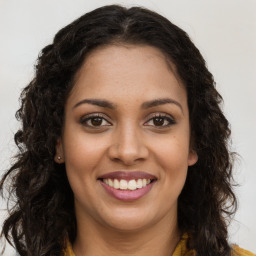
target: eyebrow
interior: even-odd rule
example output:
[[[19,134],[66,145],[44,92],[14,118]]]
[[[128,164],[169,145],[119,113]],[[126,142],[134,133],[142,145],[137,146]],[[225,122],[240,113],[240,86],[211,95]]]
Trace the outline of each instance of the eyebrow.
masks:
[[[95,99],[84,99],[80,101],[74,105],[73,109],[81,105],[82,104],[89,104],[99,106],[105,108],[114,109],[116,108],[115,104],[114,104],[110,102],[105,100]]]
[[[160,105],[169,104],[174,104],[180,108],[183,114],[183,109],[181,104],[175,100],[170,98],[163,98],[161,99],[157,99],[150,101],[145,102],[142,104],[142,108],[145,109],[155,107]]]
[[[162,99],[157,99],[145,102],[141,105],[141,108],[144,109],[152,108],[161,105],[170,104],[174,104],[180,108],[183,113],[183,109],[181,104],[175,100],[170,98],[160,98]],[[96,99],[84,99],[80,101],[73,106],[73,109],[83,104],[88,104],[95,105],[100,107],[112,109],[116,109],[117,108],[116,105],[106,100]]]

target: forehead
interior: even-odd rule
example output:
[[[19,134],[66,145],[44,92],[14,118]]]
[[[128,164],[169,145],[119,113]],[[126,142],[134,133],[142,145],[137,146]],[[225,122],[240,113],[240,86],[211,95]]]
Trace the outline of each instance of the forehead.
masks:
[[[169,57],[165,54],[159,49],[150,45],[140,44],[117,43],[98,47],[87,54],[84,62],[82,66],[76,75],[76,78],[79,78],[84,71],[89,69],[95,65],[100,66],[105,69],[110,64],[114,65],[122,62],[122,66],[116,65],[115,68],[122,67],[124,63],[129,64],[133,64],[141,62],[145,63],[146,60],[147,64],[152,64],[156,65],[160,63],[164,64],[165,68],[174,74],[177,80],[181,83],[176,67],[172,62]],[[143,67],[142,65],[140,70],[141,72]]]
[[[106,97],[110,98],[114,95],[119,97],[120,99],[129,97],[132,99],[137,98],[143,100],[150,100],[157,97],[175,96],[181,99],[184,95],[185,89],[176,71],[174,66],[161,51],[154,47],[143,45],[111,45],[99,48],[91,52],[86,58],[82,66],[76,75],[75,80],[75,85],[69,98],[93,97],[102,98]]]

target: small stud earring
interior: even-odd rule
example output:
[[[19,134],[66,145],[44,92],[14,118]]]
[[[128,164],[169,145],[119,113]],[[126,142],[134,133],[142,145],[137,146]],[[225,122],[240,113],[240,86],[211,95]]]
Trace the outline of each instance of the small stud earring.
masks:
[[[57,158],[60,162],[61,158],[59,155]]]

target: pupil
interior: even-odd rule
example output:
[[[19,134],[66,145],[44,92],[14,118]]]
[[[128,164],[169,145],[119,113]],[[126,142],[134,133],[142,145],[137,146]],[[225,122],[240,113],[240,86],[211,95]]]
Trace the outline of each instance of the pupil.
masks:
[[[164,123],[164,119],[160,117],[155,117],[153,120],[154,125],[157,126],[162,126]]]
[[[102,123],[102,118],[98,117],[96,117],[91,120],[92,125],[97,126],[101,125]]]

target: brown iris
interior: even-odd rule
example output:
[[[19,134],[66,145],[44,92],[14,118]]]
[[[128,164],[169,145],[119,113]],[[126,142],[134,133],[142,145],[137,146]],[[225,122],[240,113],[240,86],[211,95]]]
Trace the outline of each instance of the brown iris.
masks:
[[[100,126],[102,123],[102,118],[100,117],[95,117],[91,119],[91,122],[93,126]]]
[[[162,126],[164,123],[164,118],[160,117],[155,117],[153,120],[154,125],[157,126]]]

